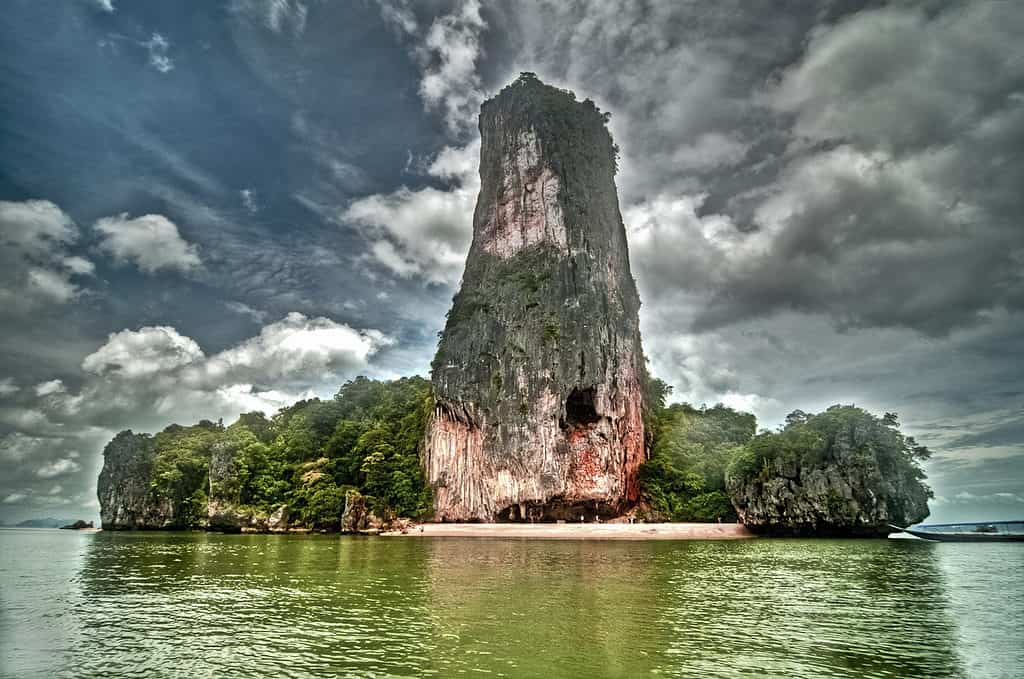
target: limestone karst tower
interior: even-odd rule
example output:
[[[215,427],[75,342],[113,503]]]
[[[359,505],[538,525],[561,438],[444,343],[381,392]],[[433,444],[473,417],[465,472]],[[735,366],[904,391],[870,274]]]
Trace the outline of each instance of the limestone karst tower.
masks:
[[[474,234],[460,290],[453,302],[433,365],[436,406],[427,431],[425,465],[435,498],[435,519],[444,521],[552,519],[615,514],[638,498],[638,468],[645,456],[642,410],[644,367],[638,321],[639,298],[629,265],[627,243],[614,182],[617,150],[606,127],[606,118],[591,101],[578,102],[573,94],[544,84],[531,74],[524,74],[481,107],[481,188],[474,216]]]

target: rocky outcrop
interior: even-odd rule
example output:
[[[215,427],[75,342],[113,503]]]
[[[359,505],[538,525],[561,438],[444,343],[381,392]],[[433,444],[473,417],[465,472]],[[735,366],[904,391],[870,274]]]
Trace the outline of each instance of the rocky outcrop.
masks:
[[[270,514],[267,521],[267,530],[271,532],[287,532],[289,525],[290,512],[288,505],[281,505]]]
[[[384,525],[383,521],[367,508],[366,499],[358,490],[350,489],[346,493],[344,510],[341,518],[340,529],[342,533],[356,533],[379,532]]]
[[[214,444],[211,449],[209,473],[209,484],[207,510],[207,528],[223,532],[240,532],[245,528],[258,528],[258,517],[254,517],[252,510],[240,508],[240,485],[237,465],[235,459],[236,449],[231,441],[223,440]]]
[[[727,480],[728,491],[740,521],[755,532],[779,535],[834,536],[883,536],[892,531],[890,523],[905,526],[920,522],[928,516],[929,488],[923,483],[921,470],[901,454],[883,454],[887,439],[897,443],[888,450],[899,450],[904,439],[894,431],[883,429],[869,419],[863,418],[852,426],[815,432],[824,449],[819,454],[754,458],[746,472],[732,475]]]
[[[95,524],[91,521],[78,520],[70,524],[62,526],[61,525],[61,529],[68,530],[80,530],[93,529]]]
[[[434,496],[436,520],[540,520],[616,514],[638,499],[637,470],[645,455],[642,416],[644,369],[638,322],[639,297],[630,271],[626,239],[614,182],[617,150],[607,130],[606,117],[590,101],[580,102],[569,92],[545,85],[526,73],[481,107],[481,188],[474,216],[474,234],[461,287],[453,302],[432,368],[436,405],[426,434],[425,465]]]
[[[101,526],[105,530],[143,529],[162,528],[171,520],[170,508],[151,501],[149,490],[156,453],[153,438],[146,434],[135,434],[129,430],[121,432],[107,444],[103,452],[104,464],[98,479],[97,492],[100,505]]]

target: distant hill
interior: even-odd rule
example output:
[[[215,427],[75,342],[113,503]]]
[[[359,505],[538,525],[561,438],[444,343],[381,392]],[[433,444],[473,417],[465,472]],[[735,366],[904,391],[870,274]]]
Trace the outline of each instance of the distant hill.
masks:
[[[66,525],[73,524],[75,519],[48,518],[39,519],[28,519],[15,524],[14,527],[33,528],[59,528]]]

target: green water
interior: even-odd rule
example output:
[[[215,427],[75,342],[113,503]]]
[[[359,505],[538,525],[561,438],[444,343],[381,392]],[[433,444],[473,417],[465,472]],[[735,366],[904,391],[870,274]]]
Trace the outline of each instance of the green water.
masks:
[[[0,529],[0,677],[25,677],[500,676],[513,677],[1024,677],[1024,544],[936,544],[895,540],[855,541],[760,540],[725,542],[614,542],[186,534],[132,534]]]

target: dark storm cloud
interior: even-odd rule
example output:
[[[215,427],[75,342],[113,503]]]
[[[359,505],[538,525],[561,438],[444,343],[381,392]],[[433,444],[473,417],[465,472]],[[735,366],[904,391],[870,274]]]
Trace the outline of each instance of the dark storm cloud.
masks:
[[[977,314],[993,308],[1019,309],[1023,298],[1024,230],[1020,229],[1024,109],[1024,51],[1019,40],[1023,13],[1011,3],[976,3],[943,7],[907,4],[872,8],[822,6],[821,12],[780,12],[776,6],[721,3],[715,6],[654,3],[641,7],[603,3],[601,8],[549,5],[519,22],[525,40],[533,47],[519,61],[590,94],[613,113],[613,127],[624,151],[621,185],[625,204],[645,209],[661,231],[635,259],[651,256],[667,263],[639,275],[650,297],[687,290],[709,297],[692,321],[703,331],[787,309],[829,314],[840,327],[906,326],[933,335],[976,321]],[[695,205],[685,218],[672,207],[686,194]],[[667,261],[674,255],[678,264],[673,272]]]
[[[947,445],[951,448],[972,448],[980,446],[1013,446],[1024,447],[1024,413],[1018,413],[1015,417],[1011,415],[1009,419],[982,432],[973,433],[958,437]]]
[[[1024,179],[1024,51],[1017,36],[1024,25],[1019,9],[1007,4],[984,3],[953,7],[932,14],[907,6],[864,12],[814,32],[800,60],[785,69],[765,94],[773,109],[794,116],[790,153],[795,157],[781,178],[766,188],[769,196],[754,217],[758,229],[777,232],[763,254],[716,284],[712,304],[696,319],[699,326],[708,327],[786,307],[832,313],[840,324],[876,326],[904,325],[935,335],[975,321],[978,313],[995,308],[1021,309],[1024,293],[1021,271],[1024,241],[1020,220],[1024,205],[1019,187]],[[822,142],[841,145],[825,152],[801,148]]]

